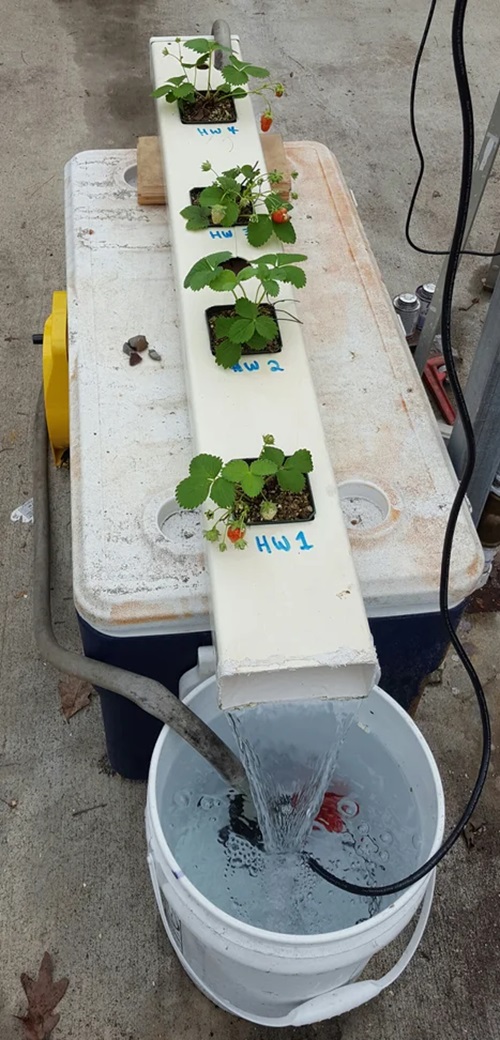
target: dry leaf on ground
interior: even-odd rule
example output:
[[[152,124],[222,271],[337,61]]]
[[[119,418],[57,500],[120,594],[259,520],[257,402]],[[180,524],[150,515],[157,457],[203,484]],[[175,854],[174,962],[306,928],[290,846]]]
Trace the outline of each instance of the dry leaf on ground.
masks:
[[[33,979],[23,972],[21,976],[21,982],[28,1001],[28,1010],[24,1016],[17,1016],[23,1025],[25,1040],[48,1040],[60,1017],[59,1013],[54,1014],[54,1009],[64,996],[70,981],[66,978],[53,982],[53,966],[52,959],[49,953],[45,951],[37,977]]]
[[[90,705],[90,701],[92,688],[90,684],[71,676],[67,676],[59,680],[58,688],[61,702],[61,709],[67,721],[80,710]]]

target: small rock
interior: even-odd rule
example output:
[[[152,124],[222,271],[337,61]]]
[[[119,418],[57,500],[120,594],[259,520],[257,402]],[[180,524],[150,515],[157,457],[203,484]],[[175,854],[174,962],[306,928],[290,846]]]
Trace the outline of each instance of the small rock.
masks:
[[[122,349],[125,354],[130,357],[132,353],[132,348],[128,342],[128,341],[123,344],[123,348]]]
[[[141,352],[145,351],[148,346],[148,341],[144,335],[136,335],[138,336],[131,337],[128,342],[131,348],[136,351]]]
[[[131,366],[135,366],[142,362],[142,358],[140,354],[135,351],[132,351],[129,358],[129,363]]]
[[[149,348],[148,353],[149,357],[154,361],[162,361],[162,356],[153,348]]]

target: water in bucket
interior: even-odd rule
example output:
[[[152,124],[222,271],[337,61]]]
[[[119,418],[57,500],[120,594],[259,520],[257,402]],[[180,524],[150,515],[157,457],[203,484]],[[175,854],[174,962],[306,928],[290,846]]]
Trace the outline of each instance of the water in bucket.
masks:
[[[244,803],[242,796],[230,791],[212,768],[187,746],[183,744],[159,804],[164,834],[181,869],[204,896],[230,915],[256,927],[291,934],[317,934],[345,929],[380,912],[392,898],[356,897],[335,888],[311,871],[304,852],[265,851],[253,806]],[[397,763],[366,726],[350,725],[327,785],[328,791],[307,839],[304,849],[326,868],[359,884],[385,885],[412,871],[420,864],[422,823],[411,789]],[[226,717],[221,713],[214,728],[234,747]],[[346,721],[339,718],[339,735]],[[282,776],[285,763],[280,764]]]

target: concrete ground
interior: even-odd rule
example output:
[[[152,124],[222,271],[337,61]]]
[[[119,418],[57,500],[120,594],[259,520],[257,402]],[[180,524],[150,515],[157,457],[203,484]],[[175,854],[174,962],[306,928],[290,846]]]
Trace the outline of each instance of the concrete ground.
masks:
[[[104,742],[98,702],[66,724],[58,708],[57,675],[37,658],[31,632],[31,527],[10,522],[11,510],[30,496],[33,412],[40,379],[40,350],[30,343],[49,309],[52,290],[65,286],[62,185],[63,163],[81,149],[132,146],[138,135],[156,131],[148,81],[148,36],[159,33],[208,31],[213,17],[225,17],[241,36],[247,55],[269,66],[286,83],[289,96],[280,109],[280,129],[288,139],[319,139],[335,150],[358,201],[361,215],[390,292],[408,289],[436,275],[440,261],[414,255],[402,241],[404,214],[416,167],[408,129],[407,101],[411,68],[427,5],[425,0],[356,0],[340,6],[325,0],[213,0],[210,7],[196,0],[187,7],[153,0],[16,0],[0,0],[1,152],[0,343],[2,402],[0,413],[0,696],[2,723],[0,727],[0,1037],[21,1038],[21,1025],[12,1017],[24,1007],[19,974],[36,972],[45,948],[54,955],[57,976],[68,975],[70,984],[54,1036],[66,1040],[203,1040],[224,1034],[238,1040],[263,1038],[269,1031],[231,1018],[208,1003],[182,973],[159,924],[147,875],[143,829],[145,787],[107,775],[102,768]],[[327,1040],[359,1040],[368,1036],[404,1040],[500,1039],[500,847],[497,804],[500,794],[499,617],[473,615],[465,637],[487,689],[493,715],[495,752],[487,789],[476,815],[476,842],[470,849],[463,840],[439,871],[436,904],[422,947],[405,977],[379,1000],[339,1020],[303,1030],[304,1036]],[[423,68],[418,114],[429,165],[414,231],[424,245],[446,245],[454,214],[458,169],[458,117],[449,61],[449,0],[440,9]],[[458,662],[450,655],[442,685],[428,688],[418,718],[436,753],[446,786],[449,820],[455,818],[469,791],[478,755],[478,727],[469,686]],[[467,25],[468,53],[479,134],[483,131],[497,93],[500,25],[496,0],[471,0]],[[72,613],[69,531],[69,473],[54,474],[56,523],[54,620],[59,637],[70,647],[79,645]],[[473,241],[492,249],[498,229],[499,166],[492,177]],[[460,346],[467,358],[476,339],[486,303],[483,298],[468,311],[458,312]],[[456,304],[466,307],[477,294],[485,262],[465,260]],[[75,817],[74,811],[103,806]]]

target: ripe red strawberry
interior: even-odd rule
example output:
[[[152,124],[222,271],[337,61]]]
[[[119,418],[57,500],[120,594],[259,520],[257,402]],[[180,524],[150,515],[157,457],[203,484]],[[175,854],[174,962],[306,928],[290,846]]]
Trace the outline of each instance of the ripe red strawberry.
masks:
[[[228,527],[227,534],[228,538],[233,544],[243,539],[245,533],[244,529],[236,527]]]
[[[270,110],[266,110],[265,112],[261,114],[260,121],[261,131],[265,133],[269,130],[272,124],[273,120]]]
[[[271,213],[271,218],[273,222],[280,224],[284,223],[289,221],[289,215],[287,209],[283,207],[276,210]]]

